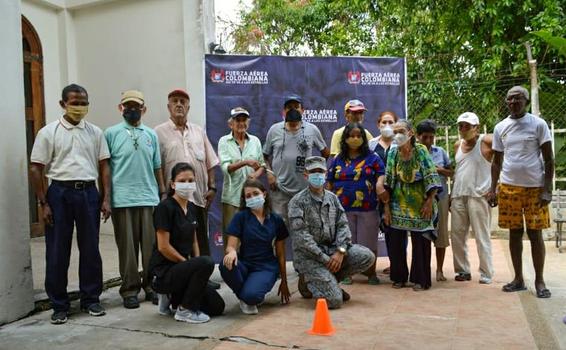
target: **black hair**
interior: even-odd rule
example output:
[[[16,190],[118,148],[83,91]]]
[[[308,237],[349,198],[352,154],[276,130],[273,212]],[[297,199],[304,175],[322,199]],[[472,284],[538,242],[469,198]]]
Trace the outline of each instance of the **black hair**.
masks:
[[[241,211],[247,209],[246,203],[245,192],[245,188],[249,188],[251,187],[260,189],[261,191],[265,193],[265,200],[263,208],[264,210],[264,215],[266,216],[271,213],[271,203],[270,196],[269,192],[261,181],[253,179],[247,179],[244,183],[242,189],[241,195],[240,206],[239,210]]]
[[[416,129],[417,135],[420,135],[424,133],[431,133],[436,134],[436,132],[437,126],[435,122],[429,119],[427,119],[422,121],[418,124]]]
[[[195,175],[195,171],[193,167],[189,164],[185,162],[178,162],[172,169],[170,182],[172,183],[174,182],[177,175],[185,171],[191,171]],[[175,192],[175,190],[170,186],[168,190],[168,196],[173,196]]]
[[[363,142],[360,148],[361,154],[364,158],[370,153],[365,129],[361,123],[354,122],[346,125],[343,132],[340,142],[340,150],[339,157],[345,160],[349,158],[348,153],[349,146],[347,145],[346,140],[349,136],[351,131],[356,128],[360,130]]]
[[[88,94],[85,88],[79,85],[75,84],[71,84],[67,86],[62,90],[62,101],[67,102],[68,100],[68,94],[72,92],[78,93],[80,94],[84,93],[88,98]]]

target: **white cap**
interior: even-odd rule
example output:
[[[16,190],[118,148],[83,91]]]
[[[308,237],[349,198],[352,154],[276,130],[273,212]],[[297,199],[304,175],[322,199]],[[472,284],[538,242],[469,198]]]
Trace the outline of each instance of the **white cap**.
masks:
[[[471,125],[479,125],[479,119],[477,115],[475,113],[471,112],[465,112],[458,117],[457,122],[457,123],[464,122],[465,122]]]

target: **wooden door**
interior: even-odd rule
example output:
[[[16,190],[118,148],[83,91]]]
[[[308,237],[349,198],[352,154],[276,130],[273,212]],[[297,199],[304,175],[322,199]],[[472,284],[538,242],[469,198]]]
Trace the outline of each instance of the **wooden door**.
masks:
[[[23,52],[25,107],[26,139],[27,143],[27,159],[29,164],[30,156],[35,138],[38,132],[45,124],[44,96],[43,79],[43,62],[41,42],[37,33],[29,21],[22,15],[22,32]],[[31,236],[35,237],[44,235],[44,224],[42,218],[41,207],[38,202],[37,198],[31,185],[31,179],[28,174],[30,223],[31,229]]]

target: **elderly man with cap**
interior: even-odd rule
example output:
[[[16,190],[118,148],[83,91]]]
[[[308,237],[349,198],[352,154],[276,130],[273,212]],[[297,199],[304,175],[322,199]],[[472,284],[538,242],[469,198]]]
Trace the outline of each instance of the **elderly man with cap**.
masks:
[[[366,110],[365,106],[361,100],[354,99],[347,102],[345,106],[345,118],[348,123],[363,123],[364,118],[364,114]],[[330,155],[334,157],[335,156],[340,153],[340,141],[345,128],[344,126],[334,131],[331,140]],[[370,132],[366,129],[365,131],[367,140],[372,140],[373,138]]]
[[[188,121],[187,117],[190,107],[190,97],[184,89],[175,89],[168,94],[168,109],[171,117],[168,121],[157,126],[155,130],[158,135],[164,172],[167,190],[171,187],[170,181],[172,168],[179,162],[189,163],[195,170],[196,189],[192,195],[191,201],[195,204],[197,211],[197,237],[200,255],[210,255],[208,232],[208,210],[216,194],[214,167],[218,165],[219,161],[209,140],[204,129],[197,125]],[[214,287],[219,288],[219,284],[213,282]],[[166,197],[166,193],[161,193],[162,199]]]
[[[308,183],[308,187],[294,196],[289,203],[289,216],[294,258],[294,265],[297,270],[302,272],[299,279],[299,290],[304,298],[325,298],[330,308],[339,308],[343,302],[350,299],[350,295],[340,288],[338,282],[345,277],[366,271],[375,262],[375,255],[368,248],[351,243],[351,235],[345,212],[337,196],[324,188],[327,170],[325,158],[314,156],[306,159],[304,176]]]
[[[139,302],[137,296],[142,287],[145,292],[145,299],[153,301],[156,297],[151,289],[151,282],[148,275],[148,266],[155,239],[155,231],[153,227],[153,209],[159,202],[159,191],[165,191],[161,169],[161,162],[158,138],[154,130],[144,125],[141,120],[147,110],[143,95],[140,91],[130,90],[122,93],[121,100],[118,109],[122,117],[123,121],[107,129],[104,134],[110,151],[110,164],[112,172],[112,205],[113,213],[112,218],[119,257],[119,267],[122,283],[120,290],[124,307],[129,308],[139,308]],[[143,272],[141,280],[138,270],[138,250],[141,251]]]
[[[320,131],[315,125],[302,120],[303,107],[301,98],[295,94],[285,97],[284,104],[284,112],[285,120],[275,124],[268,131],[263,149],[268,177],[268,181],[272,192],[272,208],[274,212],[282,216],[288,225],[287,207],[290,199],[297,193],[307,187],[308,183],[303,175],[306,158],[311,156],[314,148],[320,151],[321,155],[327,159],[329,151]]]
[[[488,284],[492,283],[493,270],[490,234],[491,220],[491,210],[486,197],[491,185],[491,161],[493,157],[492,144],[492,135],[484,135],[479,133],[479,119],[477,115],[471,112],[467,112],[460,115],[457,120],[460,139],[454,144],[454,150],[456,166],[453,178],[454,182],[451,194],[451,233],[454,269],[456,273],[455,281],[471,281],[470,263],[468,257],[467,240],[470,228],[474,231],[477,250],[480,262],[479,266],[480,276],[479,283]]]
[[[531,246],[532,258],[535,271],[535,287],[537,298],[549,298],[552,294],[546,287],[543,275],[545,256],[545,245],[541,230],[550,226],[548,205],[552,198],[552,181],[554,173],[554,163],[550,133],[547,123],[542,119],[525,111],[529,98],[528,90],[520,86],[514,86],[507,93],[506,102],[511,114],[495,126],[493,140],[494,157],[491,170],[492,177],[491,188],[488,197],[493,206],[499,204],[499,226],[510,230],[509,245],[515,275],[513,280],[502,288],[506,292],[526,290],[522,272],[522,239],[524,231],[524,221]]]
[[[221,137],[218,143],[218,152],[222,171],[224,175],[222,195],[222,232],[225,232],[232,218],[239,209],[240,205],[243,184],[248,179],[257,179],[263,174],[265,165],[262,150],[261,142],[257,137],[247,133],[250,121],[250,116],[248,111],[242,107],[236,107],[230,111],[230,115],[228,122],[231,132],[225,136]]]

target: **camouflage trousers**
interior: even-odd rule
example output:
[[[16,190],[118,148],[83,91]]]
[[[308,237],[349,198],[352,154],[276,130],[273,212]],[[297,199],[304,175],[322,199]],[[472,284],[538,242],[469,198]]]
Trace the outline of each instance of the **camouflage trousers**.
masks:
[[[359,273],[364,272],[374,264],[376,258],[373,252],[369,249],[360,245],[354,244],[348,249],[347,254],[344,258],[341,269],[333,275],[324,264],[317,261],[304,261],[301,265],[309,268],[301,269],[308,287],[315,299],[320,298],[326,298],[329,308],[339,308],[342,304],[342,291],[339,285],[339,281],[346,277]]]

